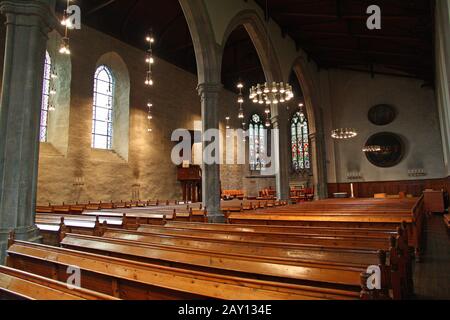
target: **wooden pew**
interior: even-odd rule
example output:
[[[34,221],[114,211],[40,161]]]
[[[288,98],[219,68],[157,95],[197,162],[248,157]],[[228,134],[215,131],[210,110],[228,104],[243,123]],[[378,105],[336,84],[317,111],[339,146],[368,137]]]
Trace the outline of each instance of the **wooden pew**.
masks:
[[[69,289],[66,283],[64,283],[19,270],[3,266],[0,266],[0,300],[117,300],[114,297],[89,290],[74,287]]]
[[[415,251],[416,260],[420,262],[422,243],[423,226],[425,216],[423,206],[423,195],[420,199],[412,200],[408,199],[394,200],[362,200],[362,203],[373,205],[377,210],[369,208],[361,210],[359,201],[349,200],[351,201],[319,201],[316,203],[308,203],[309,206],[325,205],[324,208],[333,203],[338,204],[349,204],[357,209],[352,212],[344,208],[339,212],[333,212],[331,213],[327,210],[322,210],[322,207],[314,212],[303,210],[303,205],[267,210],[263,212],[225,213],[229,223],[236,224],[290,225],[301,226],[332,227],[371,228],[381,228],[394,229],[405,221],[407,225],[408,238],[411,246]],[[380,208],[379,204],[383,204],[390,208]]]
[[[223,232],[234,231],[251,233],[255,232],[283,234],[287,235],[292,234],[305,234],[350,235],[356,236],[360,235],[364,236],[384,238],[388,238],[392,235],[396,235],[397,231],[394,229],[379,229],[369,228],[365,229],[359,228],[338,228],[316,227],[312,227],[306,226],[302,227],[288,226],[262,225],[247,225],[227,224],[197,223],[185,222],[167,221],[164,226],[170,228],[202,230],[222,231]]]
[[[120,217],[101,217],[97,216],[77,215],[69,215],[47,214],[36,214],[36,223],[47,224],[58,224],[61,222],[61,218],[64,218],[66,225],[70,226],[72,222],[79,222],[94,223],[98,220],[102,225],[105,221],[109,227],[118,228],[127,228],[123,220],[124,214]],[[90,225],[89,223],[85,225]]]
[[[172,246],[178,248],[184,247],[185,248],[227,253],[233,253],[250,256],[267,257],[272,257],[292,261],[318,262],[325,261],[338,264],[341,263],[362,267],[368,264],[376,264],[378,260],[378,252],[375,250],[362,250],[321,246],[295,245],[280,243],[256,241],[226,240],[203,237],[198,237],[191,235],[170,235],[163,233],[149,233],[140,231],[136,231],[111,229],[103,229],[101,236],[105,238],[130,240],[142,243],[149,243],[166,246]]]
[[[128,300],[159,299],[202,299],[211,298],[215,299],[260,300],[278,300],[357,299],[360,293],[347,290],[331,289],[254,279],[220,274],[213,272],[190,270],[115,258],[78,251],[69,250],[18,241],[13,241],[8,250],[8,264],[17,268],[37,273],[48,278],[56,278],[64,281],[67,277],[66,270],[68,265],[75,265],[81,270],[82,278],[81,285],[86,288],[94,288],[98,291]]]
[[[173,211],[171,214],[155,213],[144,213],[137,211],[131,213],[107,212],[95,211],[90,212],[86,212],[82,215],[87,216],[98,216],[104,218],[118,218],[122,217],[125,222],[124,223],[127,227],[127,229],[136,229],[141,224],[159,225],[163,225],[167,221],[173,220]]]
[[[142,232],[164,235],[177,235],[192,236],[200,238],[206,238],[222,240],[228,240],[251,241],[281,243],[296,244],[306,244],[316,246],[338,247],[343,248],[385,250],[389,250],[389,237],[382,238],[347,235],[333,235],[309,234],[305,235],[301,234],[289,234],[291,235],[272,233],[250,233],[235,231],[228,231],[222,232],[214,230],[196,230],[169,228],[161,227],[157,226],[141,225],[138,230]]]
[[[312,239],[315,237],[326,237],[331,238],[335,236],[346,237],[357,237],[358,241],[358,246],[367,246],[366,239],[382,239],[389,244],[389,253],[392,249],[392,237],[398,242],[396,254],[400,256],[401,262],[397,261],[390,263],[401,263],[406,269],[402,271],[402,276],[407,288],[406,295],[411,296],[414,291],[412,280],[412,263],[409,252],[408,242],[407,225],[403,224],[394,231],[371,229],[333,228],[299,227],[280,226],[236,225],[208,224],[194,223],[167,222],[165,227],[171,229],[181,229],[186,230],[185,236],[193,237],[192,231],[202,230],[206,234],[213,233],[209,238],[214,238],[217,233],[235,235],[243,234],[254,235],[263,234],[279,236],[289,239],[293,236],[298,235],[308,236]],[[233,240],[244,240],[244,243],[254,243],[260,246],[264,244],[268,244],[268,238],[259,244],[252,240],[251,236],[245,239],[236,238]],[[298,257],[299,252],[295,251],[288,251],[285,256]],[[218,241],[231,240],[229,237],[220,237]],[[322,260],[324,258],[329,260],[330,256],[321,256]],[[357,262],[356,257],[352,257],[350,261]],[[145,230],[147,226],[141,226],[141,231]],[[377,249],[386,249],[384,245]],[[312,256],[308,257],[306,254],[306,259],[312,259]],[[338,243],[333,243],[332,247],[338,245]],[[293,250],[295,246],[291,246],[289,250]],[[205,241],[203,236],[201,241]],[[373,244],[369,242],[369,247]],[[302,243],[303,246],[308,244]],[[239,250],[238,248],[233,250]]]
[[[275,259],[241,256],[243,255],[218,253],[214,252],[208,253],[197,250],[176,248],[140,243],[133,241],[110,239],[69,234],[62,242],[62,246],[66,248],[86,251],[98,254],[107,255],[130,260],[138,260],[143,262],[174,266],[192,270],[199,270],[237,276],[243,276],[255,279],[259,279],[303,285],[310,285],[319,283],[329,289],[335,289],[352,288],[355,292],[360,290],[361,274],[365,272],[367,268],[359,268],[321,263],[298,263],[292,262],[287,264]],[[385,262],[379,264],[384,273],[388,272]],[[372,294],[376,296],[380,295],[387,297],[380,292],[373,290]],[[383,288],[387,287],[385,282]]]

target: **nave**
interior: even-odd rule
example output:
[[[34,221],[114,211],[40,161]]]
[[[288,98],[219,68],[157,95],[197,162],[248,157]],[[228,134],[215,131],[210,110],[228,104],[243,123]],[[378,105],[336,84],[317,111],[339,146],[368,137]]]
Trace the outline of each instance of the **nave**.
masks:
[[[449,267],[450,115],[450,6],[447,0],[312,1],[308,0],[0,0],[0,202],[0,300],[130,300],[221,301],[320,300],[408,301],[450,299]]]

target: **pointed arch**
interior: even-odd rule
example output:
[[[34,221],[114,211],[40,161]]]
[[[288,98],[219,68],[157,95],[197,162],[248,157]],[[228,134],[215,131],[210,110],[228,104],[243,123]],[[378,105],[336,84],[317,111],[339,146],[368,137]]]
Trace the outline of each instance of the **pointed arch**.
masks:
[[[328,198],[327,183],[327,175],[326,160],[325,141],[323,121],[322,110],[319,105],[319,99],[317,95],[319,91],[318,87],[315,83],[315,80],[310,69],[310,65],[307,61],[305,56],[301,55],[294,63],[292,68],[295,73],[304,94],[304,101],[309,122],[310,154],[312,161],[311,165],[316,193],[317,198]]]
[[[221,59],[220,58],[220,46],[217,44],[211,23],[208,12],[203,1],[201,0],[178,0],[181,6],[188,24],[194,47],[197,64],[198,80],[198,84],[220,84]]]
[[[245,10],[238,13],[230,22],[225,32],[223,39],[221,54],[223,54],[223,51],[230,35],[238,26],[243,25],[251,39],[255,47],[259,57],[267,82],[280,81],[283,79],[279,60],[276,51],[270,38],[268,40],[264,22],[256,12],[252,10]],[[222,55],[219,60],[222,61]]]

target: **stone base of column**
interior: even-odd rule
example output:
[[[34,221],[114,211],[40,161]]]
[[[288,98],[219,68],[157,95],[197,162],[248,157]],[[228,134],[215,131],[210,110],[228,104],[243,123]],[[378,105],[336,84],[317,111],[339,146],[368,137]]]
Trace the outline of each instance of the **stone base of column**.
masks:
[[[211,223],[225,224],[226,223],[226,219],[224,215],[220,213],[216,213],[218,214],[208,214],[208,222]]]
[[[27,228],[18,228],[14,230],[15,234],[15,239],[18,240],[31,242],[42,243],[42,237],[39,232],[39,229],[35,226]],[[0,264],[3,265],[5,264],[6,253],[8,246],[8,241],[11,230],[0,229]]]

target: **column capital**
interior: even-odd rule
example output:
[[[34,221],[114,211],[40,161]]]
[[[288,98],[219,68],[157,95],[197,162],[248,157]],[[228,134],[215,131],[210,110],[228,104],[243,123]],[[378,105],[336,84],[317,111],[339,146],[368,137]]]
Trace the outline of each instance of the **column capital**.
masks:
[[[206,94],[217,94],[222,90],[223,86],[221,83],[200,83],[197,88],[199,95],[202,96]]]
[[[285,114],[275,114],[275,116],[272,112],[272,115],[270,119],[274,129],[278,129],[283,128],[283,126],[287,125],[288,121],[288,119]]]
[[[46,34],[59,25],[58,20],[51,5],[50,5],[49,1],[41,0],[26,1],[22,0],[4,0],[0,2],[0,12],[6,16],[6,24],[12,24],[24,26],[39,26],[46,29]]]
[[[324,134],[321,132],[316,132],[318,131],[311,133],[310,132],[309,137],[311,141],[315,141],[324,137]]]

